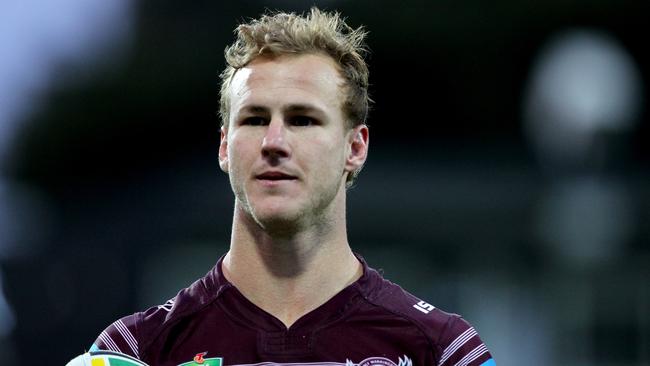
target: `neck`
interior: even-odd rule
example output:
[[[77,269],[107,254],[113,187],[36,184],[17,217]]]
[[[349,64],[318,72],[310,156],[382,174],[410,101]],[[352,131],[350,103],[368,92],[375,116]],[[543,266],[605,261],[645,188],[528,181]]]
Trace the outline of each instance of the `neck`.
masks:
[[[296,320],[324,303],[361,276],[362,272],[361,265],[350,249],[347,239],[345,220],[323,220],[319,226],[313,226],[290,232],[284,232],[280,235],[270,233],[261,228],[236,201],[230,250],[224,259],[222,269],[225,276],[249,300],[262,309],[278,318],[289,328]],[[345,212],[334,217],[345,218]]]

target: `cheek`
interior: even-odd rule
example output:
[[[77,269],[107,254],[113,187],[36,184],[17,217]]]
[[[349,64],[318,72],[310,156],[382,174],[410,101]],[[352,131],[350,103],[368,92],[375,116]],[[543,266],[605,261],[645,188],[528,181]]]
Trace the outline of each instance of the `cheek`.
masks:
[[[309,158],[317,163],[321,170],[336,171],[340,170],[344,167],[346,154],[345,149],[345,145],[341,140],[335,139],[314,139],[307,145],[309,152]]]
[[[244,131],[236,130],[232,132],[228,139],[228,150],[229,154],[233,154],[240,158],[244,158],[248,156],[252,154],[250,153],[259,151],[259,141],[262,141],[255,134],[247,133],[243,133]]]
[[[227,148],[228,150],[230,174],[233,175],[238,175],[244,168],[248,164],[251,157],[254,157],[253,152],[253,148],[252,143],[245,139],[239,138],[237,136],[233,136],[229,139]]]

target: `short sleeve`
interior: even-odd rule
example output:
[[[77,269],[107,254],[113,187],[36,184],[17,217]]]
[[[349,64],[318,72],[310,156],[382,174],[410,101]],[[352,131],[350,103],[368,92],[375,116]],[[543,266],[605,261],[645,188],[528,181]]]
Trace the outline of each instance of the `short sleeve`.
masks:
[[[139,354],[136,327],[136,321],[137,317],[136,314],[119,319],[102,331],[91,347],[91,350],[107,350],[122,353],[140,359]]]
[[[454,316],[450,321],[440,340],[441,349],[443,350],[437,366],[495,366],[495,363],[491,355],[486,346],[480,338],[476,330],[470,324],[460,317]]]

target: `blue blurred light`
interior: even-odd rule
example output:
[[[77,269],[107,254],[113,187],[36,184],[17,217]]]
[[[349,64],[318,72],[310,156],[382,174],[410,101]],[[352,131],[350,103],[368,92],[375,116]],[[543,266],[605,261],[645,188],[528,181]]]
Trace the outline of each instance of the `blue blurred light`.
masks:
[[[57,67],[63,64],[79,67],[87,67],[98,61],[102,51],[107,47],[115,46],[125,39],[132,27],[131,0],[107,0],[103,1],[73,0],[9,0],[1,2],[0,9],[0,87],[0,163],[2,163],[20,123],[42,103],[40,96],[57,76]]]

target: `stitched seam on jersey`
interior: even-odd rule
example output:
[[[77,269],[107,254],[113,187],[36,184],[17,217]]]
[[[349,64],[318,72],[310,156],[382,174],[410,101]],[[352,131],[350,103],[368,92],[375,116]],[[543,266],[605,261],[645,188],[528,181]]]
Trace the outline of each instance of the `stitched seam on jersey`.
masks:
[[[106,345],[109,350],[122,353],[121,349],[120,349],[108,334],[104,331],[102,331],[102,332],[99,336],[100,340]]]
[[[338,311],[337,315],[330,318],[325,321],[321,324],[313,329],[312,334],[315,338],[319,332],[331,326],[331,325],[341,321],[347,317],[352,311],[355,307],[355,306],[359,307],[358,302],[355,302],[357,296],[364,298],[363,294],[359,295],[352,294],[349,300],[344,304],[342,310]],[[310,349],[312,346],[310,343]],[[359,292],[357,288],[357,292]]]
[[[432,341],[423,328],[418,322],[414,320],[409,316],[404,313],[389,308],[381,304],[376,303],[368,297],[362,292],[360,288],[358,288],[359,293],[360,293],[362,298],[372,305],[383,309],[406,320],[417,328],[424,337],[426,341],[429,345],[433,353],[434,351],[434,345]],[[397,288],[395,291],[399,291]]]
[[[466,366],[471,362],[475,360],[481,356],[485,353],[488,352],[487,348],[482,342],[482,344],[478,346],[475,348],[458,362],[453,366]]]
[[[260,329],[253,324],[242,319],[236,315],[231,312],[230,308],[221,303],[217,303],[215,306],[219,307],[226,315],[230,320],[243,327],[256,332]],[[234,286],[229,284],[228,287],[233,289],[233,291],[238,291]],[[241,293],[240,293],[235,296],[240,296],[247,300]],[[216,298],[215,301],[216,303]]]
[[[450,357],[461,347],[465,344],[472,338],[478,334],[472,326],[466,330],[453,341],[449,345],[444,351],[438,364],[441,365]]]
[[[452,326],[453,322],[457,321],[458,317],[459,316],[451,316],[447,321],[444,326],[435,342],[439,350],[439,356],[438,361],[443,356],[444,350],[441,344],[444,337]]]
[[[233,286],[229,283],[227,283],[218,287],[214,295],[207,301],[199,307],[193,307],[186,311],[175,315],[176,319],[172,323],[167,323],[166,320],[171,311],[152,333],[152,336],[147,339],[146,343],[142,345],[142,354],[145,355],[149,347],[158,336],[166,329],[174,325],[190,314],[198,312],[211,305],[221,296],[224,291]],[[205,294],[209,294],[208,289],[203,280],[200,280],[202,288]],[[140,322],[143,322],[143,314],[140,312]],[[191,286],[182,290],[181,291],[189,289]],[[175,301],[178,297],[178,294],[174,299]]]
[[[142,360],[141,353],[139,352],[139,348],[142,344],[142,342],[139,342],[139,333],[140,335],[139,325],[142,324],[144,318],[144,314],[141,312],[136,314],[135,319],[133,323],[134,332],[133,335],[139,345],[138,350],[137,358],[143,361],[145,361],[146,360]],[[144,362],[147,363],[149,362]]]
[[[133,354],[137,356],[138,354],[138,348],[137,341],[136,341],[131,333],[124,323],[123,323],[121,319],[114,323],[115,327],[119,332],[125,340],[133,352]]]

